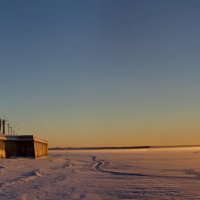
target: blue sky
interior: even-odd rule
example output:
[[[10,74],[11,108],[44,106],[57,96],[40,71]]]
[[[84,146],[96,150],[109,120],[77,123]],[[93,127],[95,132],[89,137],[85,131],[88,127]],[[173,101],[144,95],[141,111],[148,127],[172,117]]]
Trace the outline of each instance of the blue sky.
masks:
[[[199,138],[200,126],[198,122],[200,114],[199,104],[200,96],[200,59],[199,54],[200,50],[199,1],[171,1],[116,0],[54,1],[0,1],[0,76],[1,94],[0,115],[6,115],[14,126],[17,122],[23,134],[35,133],[48,139],[51,146],[88,146],[129,145],[194,144]]]

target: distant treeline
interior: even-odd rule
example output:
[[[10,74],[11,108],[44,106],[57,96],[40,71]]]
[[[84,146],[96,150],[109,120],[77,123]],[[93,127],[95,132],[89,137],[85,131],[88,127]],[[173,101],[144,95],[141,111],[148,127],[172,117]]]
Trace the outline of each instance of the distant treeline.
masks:
[[[140,149],[157,148],[173,148],[194,147],[200,147],[200,145],[176,145],[172,146],[133,146],[117,147],[53,147],[48,149],[51,150],[109,150],[126,149]]]
[[[62,148],[62,147],[49,148],[49,150],[105,150],[120,149],[138,149],[151,148],[151,146],[129,146],[127,147],[66,147]]]

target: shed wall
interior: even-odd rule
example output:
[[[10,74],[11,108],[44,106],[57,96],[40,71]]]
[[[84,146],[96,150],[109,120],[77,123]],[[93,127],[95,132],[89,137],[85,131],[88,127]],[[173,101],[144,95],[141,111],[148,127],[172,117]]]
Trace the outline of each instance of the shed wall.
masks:
[[[0,158],[5,158],[6,157],[5,146],[5,141],[4,140],[0,140]]]
[[[46,143],[42,143],[37,141],[34,141],[35,156],[36,157],[47,156],[48,152],[48,145]]]
[[[18,147],[16,141],[6,141],[5,144],[6,157],[8,158],[12,156],[18,156]]]
[[[18,155],[23,156],[33,156],[33,157],[35,156],[34,151],[34,141],[19,141],[17,142],[18,150]]]

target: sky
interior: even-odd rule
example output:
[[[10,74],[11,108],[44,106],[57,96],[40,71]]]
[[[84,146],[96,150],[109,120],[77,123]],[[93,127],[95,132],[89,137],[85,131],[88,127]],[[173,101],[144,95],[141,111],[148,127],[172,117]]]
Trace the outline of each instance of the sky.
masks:
[[[196,0],[150,0],[52,0],[24,0],[12,1],[2,0],[0,6],[0,116],[5,115],[18,134],[34,134],[47,139],[50,147],[108,146],[164,145],[195,144],[200,144],[200,55],[200,28],[199,24],[200,14],[200,1]]]

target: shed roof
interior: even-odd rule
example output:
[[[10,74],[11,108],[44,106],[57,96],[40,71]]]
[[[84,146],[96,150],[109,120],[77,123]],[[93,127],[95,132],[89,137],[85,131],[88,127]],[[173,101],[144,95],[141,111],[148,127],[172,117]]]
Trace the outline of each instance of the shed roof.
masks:
[[[45,140],[33,135],[6,135],[0,134],[0,140],[15,141],[34,141],[32,140],[43,143],[47,144],[49,143]]]

